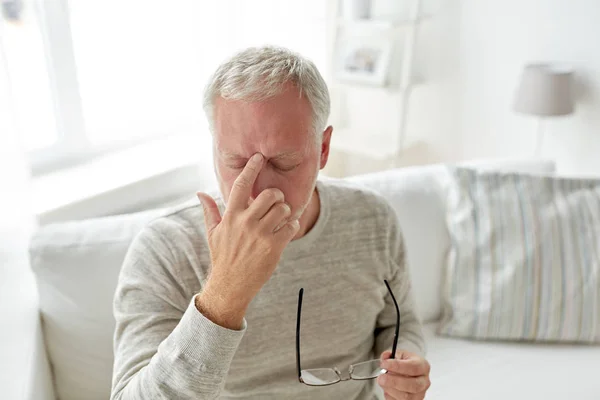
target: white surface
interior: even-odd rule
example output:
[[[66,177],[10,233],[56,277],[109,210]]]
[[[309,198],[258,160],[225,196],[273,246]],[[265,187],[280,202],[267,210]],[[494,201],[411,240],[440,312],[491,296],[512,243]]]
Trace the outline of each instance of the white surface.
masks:
[[[418,25],[418,35],[414,60],[413,79],[423,83],[412,91],[408,113],[405,141],[405,148],[416,142],[425,143],[429,154],[411,162],[418,165],[427,162],[454,161],[461,159],[461,144],[459,140],[457,101],[459,88],[456,81],[457,71],[461,68],[458,64],[459,2],[453,1],[424,0],[422,13],[430,18]],[[361,146],[369,150],[375,143],[375,159],[381,154],[389,154],[400,127],[401,119],[398,99],[380,89],[381,94],[369,93],[365,90],[352,90],[348,96],[336,93],[332,97],[332,108],[336,117],[331,119],[334,129],[332,141],[344,146],[344,138],[340,138],[341,129],[362,133],[358,140],[359,146],[351,146],[354,151]],[[398,14],[400,21],[410,20],[410,7],[413,1],[373,0],[373,17],[376,21],[397,19]],[[401,43],[409,29],[404,26],[391,32],[398,38],[397,49],[391,64],[392,77],[391,86],[400,88],[400,78],[404,49]],[[370,160],[360,160],[355,167],[352,162],[345,162],[345,154],[333,153],[332,161],[346,164],[336,176],[373,171]],[[385,136],[384,145],[379,145],[370,139],[374,136]],[[386,31],[368,24],[362,30],[379,32]],[[344,109],[338,115],[336,111],[339,106]],[[372,158],[373,151],[368,150],[368,155]],[[435,154],[435,161],[429,158]]]
[[[358,154],[377,160],[387,160],[398,152],[399,146],[399,130],[402,122],[399,107],[405,96],[411,96],[413,91],[418,91],[422,83],[418,77],[412,77],[409,87],[404,88],[396,87],[373,87],[365,85],[342,82],[336,83],[335,90],[340,91],[343,102],[339,111],[339,119],[344,122],[339,125],[334,126],[334,131],[331,142],[331,149],[351,154]],[[413,143],[415,138],[409,136],[404,141],[403,146],[404,150]],[[378,127],[372,121],[389,121],[385,127]],[[369,107],[374,104],[381,105],[375,108]],[[369,114],[369,120],[364,119],[365,114]],[[351,110],[361,110],[361,112],[351,112]],[[394,116],[393,121],[388,117]]]
[[[436,7],[433,18],[420,25],[415,68],[428,84],[412,93],[406,140],[425,142],[439,161],[453,161],[484,157],[530,157],[535,148],[536,119],[514,113],[511,108],[522,67],[527,63],[551,61],[571,64],[576,71],[576,110],[573,115],[548,119],[545,125],[545,136],[541,156],[557,160],[559,174],[597,176],[600,168],[600,55],[592,38],[600,36],[600,3],[596,0],[504,0],[465,0],[461,1],[424,1]],[[384,97],[360,102],[353,115],[355,121],[343,128],[361,131],[366,125],[368,133],[388,131],[397,122],[396,114],[382,113],[390,104]],[[381,0],[381,7],[406,7],[409,2],[393,2]],[[358,164],[351,173],[364,172]],[[382,9],[377,15],[384,16],[389,11]]]
[[[0,254],[0,317],[3,325],[0,331],[0,383],[2,390],[1,398],[5,399],[26,400],[54,400],[54,393],[51,375],[46,350],[44,346],[38,304],[38,297],[33,276],[29,269],[26,258],[19,255],[12,258],[5,254]],[[7,245],[11,245],[10,241],[0,237],[0,242]]]
[[[600,346],[572,345],[557,345],[490,342],[479,342],[438,337],[435,333],[435,324],[427,324],[425,328],[428,351],[428,359],[431,365],[431,377],[432,385],[427,394],[427,400],[528,400],[537,399],[552,400],[556,399],[595,400],[600,399],[600,382],[598,378],[600,365]]]
[[[212,138],[208,133],[204,132],[169,138],[154,141],[132,148],[110,154],[80,166],[37,177],[33,181],[32,198],[35,215],[44,215],[73,203],[77,203],[176,169],[189,166],[207,167],[212,173]]]
[[[340,117],[342,126],[361,133],[360,137],[365,145],[355,145],[350,147],[354,153],[360,153],[380,159],[389,155],[389,149],[393,149],[391,155],[396,155],[404,146],[410,102],[412,98],[410,88],[413,84],[417,35],[417,28],[422,16],[422,0],[411,0],[403,2],[409,4],[409,17],[412,22],[406,25],[406,32],[400,32],[396,29],[380,30],[385,24],[376,13],[371,21],[345,26],[350,29],[333,29],[328,31],[332,48],[330,54],[332,58],[333,76],[327,77],[330,82],[354,80],[384,87],[397,87],[401,89],[398,97],[382,89],[380,93],[386,95],[373,97],[373,103],[364,91],[362,95],[348,88],[340,98],[333,97],[332,107]],[[377,48],[380,54],[373,73],[347,72],[345,66],[348,57],[347,53],[355,51],[354,47]],[[335,22],[339,21],[339,12],[334,1],[333,11]],[[387,121],[386,127],[373,127],[374,122]],[[372,143],[376,143],[384,148],[373,148]],[[367,120],[359,114],[369,114]],[[375,9],[377,1],[369,7]],[[366,123],[366,130],[359,125]],[[391,24],[389,28],[395,28],[397,24]],[[369,113],[357,112],[369,109]],[[400,12],[397,19],[402,19]],[[375,132],[377,139],[372,137]],[[344,138],[342,143],[348,143]],[[343,3],[347,7],[348,1]],[[371,95],[378,92],[371,91]],[[380,107],[373,107],[376,103]]]
[[[20,146],[18,133],[13,119],[3,52],[0,42],[0,281],[0,395],[2,399],[28,400],[52,398],[53,392],[49,378],[46,354],[41,345],[40,324],[35,286],[27,261],[27,245],[30,231],[33,225],[33,218],[28,200],[29,186],[29,179],[26,161]],[[0,19],[0,39],[3,38],[3,21]]]
[[[40,308],[44,324],[44,334],[48,351],[53,367],[57,395],[61,400],[109,398],[112,373],[112,340],[114,328],[112,301],[122,263],[130,243],[139,230],[152,218],[161,212],[156,211],[62,224],[50,225],[44,228],[35,236],[31,246],[31,264],[36,276],[40,298]]]
[[[461,124],[452,135],[462,134],[452,150],[461,151],[464,158],[477,157],[527,156],[534,151],[536,118],[518,115],[511,108],[523,65],[532,62],[556,62],[570,64],[576,72],[576,110],[574,114],[564,117],[548,118],[545,124],[545,136],[541,155],[557,160],[559,173],[573,175],[598,175],[600,168],[600,54],[593,38],[600,36],[600,2],[596,0],[503,0],[466,0],[459,2],[449,2],[460,9],[460,37],[456,40],[461,44],[455,55],[460,65],[456,79],[447,94],[453,93],[454,102],[447,105],[460,117]]]

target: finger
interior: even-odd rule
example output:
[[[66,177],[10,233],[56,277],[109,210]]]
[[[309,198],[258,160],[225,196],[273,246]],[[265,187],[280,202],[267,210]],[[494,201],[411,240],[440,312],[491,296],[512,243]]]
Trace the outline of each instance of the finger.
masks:
[[[410,376],[416,377],[429,374],[429,363],[425,360],[419,357],[404,359],[386,359],[381,362],[381,367],[387,370],[401,375]]]
[[[284,202],[284,193],[280,190],[276,188],[269,188],[262,191],[252,203],[249,208],[251,214],[258,219],[262,219],[270,210],[275,203]]]
[[[416,394],[426,392],[430,386],[429,378],[425,376],[413,377],[398,375],[391,372],[378,376],[378,384],[385,390],[394,390],[405,393],[411,393]]]
[[[405,351],[398,349],[395,354],[394,359],[402,359],[419,358],[419,356],[413,353],[406,351]],[[392,350],[385,350],[381,355],[381,360],[391,359],[390,358],[392,354]]]
[[[261,219],[260,224],[265,231],[270,233],[276,231],[283,226],[291,215],[291,209],[289,205],[283,202],[279,202],[274,204],[265,216]]]
[[[261,153],[256,153],[249,159],[244,168],[235,181],[231,190],[228,205],[228,210],[233,209],[241,210],[246,209],[254,183],[263,165],[263,157]]]
[[[387,350],[382,353],[380,358],[382,362],[383,361],[389,359],[391,356],[391,351],[389,350]]]
[[[291,241],[300,229],[299,221],[296,219],[288,222],[279,229],[278,231],[274,233],[275,238],[281,243],[285,245]]]
[[[220,212],[216,203],[214,199],[208,195],[198,191],[197,196],[201,203],[203,208],[204,221],[205,223],[207,233],[211,232],[221,221],[221,217]]]
[[[393,389],[386,389],[384,392],[384,398],[387,400],[416,400],[417,398],[415,395],[401,392]]]

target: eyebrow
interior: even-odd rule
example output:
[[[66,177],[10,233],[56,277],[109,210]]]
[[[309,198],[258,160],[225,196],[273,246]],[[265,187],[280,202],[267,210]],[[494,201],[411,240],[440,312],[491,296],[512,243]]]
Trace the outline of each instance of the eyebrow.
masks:
[[[287,158],[291,158],[293,159],[302,157],[302,153],[298,151],[285,151],[287,152],[282,152],[273,157],[269,157],[268,159],[273,160],[279,160]],[[229,160],[233,160],[246,159],[250,157],[245,157],[238,154],[226,151],[219,151],[223,157]]]

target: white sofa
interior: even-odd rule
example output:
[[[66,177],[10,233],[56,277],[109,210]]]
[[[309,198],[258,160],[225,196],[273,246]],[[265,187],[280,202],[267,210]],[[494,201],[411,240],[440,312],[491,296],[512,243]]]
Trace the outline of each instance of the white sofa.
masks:
[[[434,332],[441,310],[440,287],[443,262],[450,244],[444,221],[445,209],[438,180],[441,165],[399,169],[348,178],[378,191],[386,197],[396,210],[405,237],[418,308],[425,325],[433,384],[426,398],[448,400],[563,399],[568,397],[579,400],[600,399],[600,347],[585,346],[479,342],[439,337]],[[30,304],[23,306],[23,313],[33,321],[28,327],[37,327],[37,332],[22,332],[30,343],[20,363],[24,369],[9,371],[6,363],[0,370],[19,376],[14,381],[25,382],[30,387],[22,389],[23,399],[107,399],[110,392],[113,330],[112,299],[121,263],[130,241],[146,222],[161,212],[153,211],[44,226],[33,238],[31,246],[31,261],[38,288],[41,323],[37,323],[37,313]],[[475,163],[476,167],[550,174],[554,172],[554,163],[546,161],[500,161]]]

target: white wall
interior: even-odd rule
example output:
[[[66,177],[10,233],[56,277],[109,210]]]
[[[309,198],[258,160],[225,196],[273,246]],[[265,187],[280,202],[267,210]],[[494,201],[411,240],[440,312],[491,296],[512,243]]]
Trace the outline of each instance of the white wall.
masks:
[[[562,174],[600,175],[600,35],[600,0],[441,0],[431,8],[437,12],[434,19],[423,24],[420,30],[416,54],[416,69],[424,78],[424,84],[413,92],[406,140],[418,144],[408,148],[404,156],[405,164],[418,164],[441,161],[451,161],[490,157],[528,158],[534,156],[536,119],[513,113],[511,109],[514,94],[523,65],[534,61],[553,61],[571,63],[577,72],[577,103],[575,115],[547,120],[541,157],[555,159]],[[366,172],[387,167],[374,161],[354,156],[342,157],[336,154],[333,160],[344,167],[343,175]],[[369,109],[378,109],[383,105],[370,103],[358,112],[369,119]],[[375,130],[385,126],[386,121],[373,121]]]
[[[555,61],[572,63],[580,79],[578,104],[575,115],[548,120],[541,156],[556,159],[560,172],[570,174],[600,174],[600,44],[600,0],[462,0],[460,6],[460,36],[458,92],[460,121],[459,128],[461,134],[460,147],[462,158],[485,157],[527,157],[533,155],[535,140],[535,119],[512,113],[511,108],[514,93],[523,64],[533,61]]]
[[[433,13],[434,17],[423,22],[418,29],[413,75],[421,82],[415,86],[411,94],[405,140],[405,150],[400,161],[402,165],[411,165],[445,161],[454,161],[460,159],[458,102],[456,98],[459,70],[460,6],[460,0],[422,0],[422,12]],[[371,96],[367,99],[352,99],[353,110],[346,110],[355,125],[341,123],[344,128],[359,131],[361,135],[369,135],[375,132],[397,134],[397,116],[394,112],[394,105],[382,103],[389,98],[382,94],[378,101],[377,96]],[[345,154],[333,151],[330,161],[331,165],[326,172],[332,175],[350,175],[388,168],[390,164],[387,160],[378,161],[355,154]],[[407,2],[393,4],[391,0],[374,0],[374,18],[384,18],[392,12],[407,16]],[[395,57],[390,68],[390,80],[396,81],[400,72],[402,55],[401,51]],[[334,123],[334,140],[341,140],[340,136],[345,133]],[[406,31],[400,30],[397,36],[397,41],[402,44]],[[337,106],[338,98],[333,97],[333,108]]]

